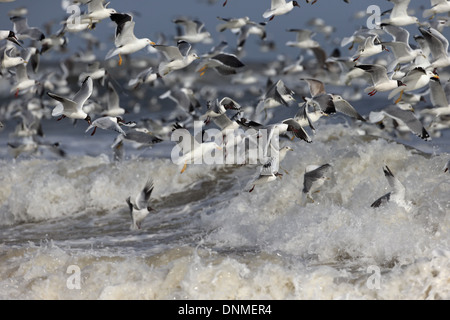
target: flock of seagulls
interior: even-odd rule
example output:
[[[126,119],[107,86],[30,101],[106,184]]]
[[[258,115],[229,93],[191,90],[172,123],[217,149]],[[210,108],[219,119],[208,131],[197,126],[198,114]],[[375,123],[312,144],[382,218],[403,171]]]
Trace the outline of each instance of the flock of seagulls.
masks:
[[[282,23],[282,15],[290,14],[302,15],[299,1],[271,0],[269,9],[261,6],[262,22],[253,21],[247,16],[230,18],[217,16],[218,23],[215,29],[218,33],[230,32],[236,37],[235,48],[225,41],[215,44],[215,38],[201,21],[181,16],[173,20],[176,35],[171,38],[162,33],[159,39],[139,38],[135,35],[136,23],[131,13],[118,12],[102,0],[63,0],[63,6],[75,4],[85,9],[76,25],[68,18],[62,20],[58,32],[28,26],[26,7],[10,11],[11,30],[0,30],[1,76],[2,83],[9,83],[10,102],[2,104],[0,111],[0,130],[11,124],[11,118],[21,122],[11,136],[17,140],[7,144],[15,156],[35,152],[42,146],[50,147],[61,156],[65,156],[58,143],[44,142],[41,119],[54,117],[58,121],[68,117],[72,123],[83,120],[88,123],[86,133],[92,130],[91,136],[99,129],[115,132],[117,136],[111,147],[119,154],[124,143],[132,143],[146,148],[170,139],[172,133],[179,129],[192,129],[194,121],[202,121],[206,127],[213,126],[219,129],[213,143],[203,135],[190,137],[201,147],[181,155],[182,174],[194,159],[214,150],[221,150],[225,156],[239,142],[259,141],[261,129],[268,132],[265,158],[261,160],[255,179],[249,182],[249,193],[256,187],[281,178],[280,163],[293,148],[279,146],[272,141],[276,134],[288,141],[298,139],[300,149],[302,143],[313,143],[317,120],[340,113],[359,129],[363,124],[382,127],[394,135],[407,131],[426,141],[450,128],[450,85],[441,82],[450,63],[448,41],[444,35],[450,11],[450,0],[431,0],[428,8],[420,8],[423,20],[411,14],[410,0],[389,0],[393,8],[384,13],[380,25],[372,29],[363,27],[347,37],[340,39],[340,44],[330,55],[315,36],[319,33],[330,39],[334,29],[318,19],[309,23],[310,28],[300,29],[297,25],[285,30],[297,36],[284,44],[299,51],[298,57],[282,56],[260,68],[252,68],[245,49],[250,38],[260,41],[260,51],[277,50],[266,27],[274,23]],[[159,99],[170,98],[178,108],[166,119],[142,119],[137,122],[123,119],[137,110],[120,101],[117,87],[127,91],[127,97],[142,101],[156,89],[167,88],[166,93],[150,98],[153,104]],[[154,183],[150,178],[139,193],[126,199],[132,219],[132,229],[139,229],[144,218],[153,210],[150,205]],[[326,86],[346,88],[351,84],[370,97],[386,93],[386,107],[363,115],[352,104],[357,95],[327,91]],[[330,162],[306,166],[303,193],[313,202],[313,196],[327,180],[332,170]],[[386,165],[383,171],[393,191],[375,201],[371,207],[378,207],[391,200],[403,207],[407,202],[405,188]],[[59,62],[59,70],[42,70],[41,59],[49,55],[53,59],[70,48],[69,37],[78,36],[86,42],[86,48]],[[102,42],[94,36],[96,25],[108,22],[116,28],[111,29],[112,42],[104,41],[109,50],[104,58],[94,53]],[[217,87],[207,85],[212,76],[225,85],[238,84],[232,93],[223,97]],[[114,68],[127,81],[120,85],[107,69]],[[429,97],[430,107],[415,112],[414,106]],[[211,45],[209,52],[198,53],[197,44]],[[252,103],[238,101],[244,95],[255,97]],[[74,92],[69,79],[77,79],[79,90]],[[292,115],[278,121],[281,109],[283,114],[292,109]],[[157,59],[137,59],[137,52]],[[417,31],[412,38],[407,28]],[[446,163],[443,171],[448,173],[450,164]],[[306,0],[309,6],[318,2]],[[226,0],[221,5],[234,5]],[[352,7],[349,1],[344,0],[346,6]],[[109,60],[118,57],[117,64]],[[329,40],[328,46],[337,44]],[[233,140],[228,136],[233,131]],[[207,74],[208,69],[216,71]]]

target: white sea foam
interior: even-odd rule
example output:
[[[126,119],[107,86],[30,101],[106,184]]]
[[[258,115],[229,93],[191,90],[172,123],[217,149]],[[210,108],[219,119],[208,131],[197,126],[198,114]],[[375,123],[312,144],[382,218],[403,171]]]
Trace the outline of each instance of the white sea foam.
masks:
[[[5,266],[0,272],[1,298],[54,299],[450,299],[448,284],[450,258],[449,243],[450,181],[442,169],[449,155],[428,155],[392,141],[360,136],[343,124],[321,127],[311,144],[287,141],[294,149],[281,164],[286,171],[281,179],[258,187],[251,193],[244,189],[258,167],[190,165],[184,173],[168,159],[137,158],[114,164],[105,156],[92,157],[78,156],[64,160],[31,159],[2,164],[1,169],[0,199],[4,240],[0,250],[0,265]],[[138,191],[149,174],[154,178],[156,213],[146,217],[141,231],[130,235],[125,197]],[[386,164],[406,187],[407,199],[413,203],[409,211],[392,203],[373,209],[369,204],[391,189],[381,169]],[[303,176],[306,165],[332,163],[332,175],[310,202],[302,196]],[[80,269],[80,289],[69,289],[66,284],[71,274],[66,271],[72,264]]]

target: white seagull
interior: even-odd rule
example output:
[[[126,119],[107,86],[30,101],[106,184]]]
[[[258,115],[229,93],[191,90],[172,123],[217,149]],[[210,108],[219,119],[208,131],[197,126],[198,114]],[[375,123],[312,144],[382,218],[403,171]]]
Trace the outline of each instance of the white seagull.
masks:
[[[439,76],[431,70],[426,70],[420,67],[415,68],[410,70],[401,80],[405,86],[401,86],[392,90],[388,96],[388,99],[391,99],[399,93],[400,93],[399,97],[395,102],[396,104],[401,101],[403,92],[410,92],[424,87],[429,84],[431,78],[439,79]]]
[[[203,76],[208,68],[212,68],[221,75],[231,75],[237,73],[237,69],[242,68],[245,66],[235,55],[223,52],[210,57],[197,68],[196,72],[200,72],[200,76]]]
[[[178,40],[177,45],[178,46],[156,45],[153,47],[160,51],[167,57],[168,62],[164,62],[164,61],[159,64],[158,73],[163,76],[168,74],[173,71],[178,70],[185,68],[191,64],[195,60],[199,59],[199,56],[194,52],[190,52],[191,46],[187,41],[183,40]]]
[[[396,105],[391,105],[384,109],[380,111],[371,111],[369,114],[369,122],[374,123],[380,123],[386,117],[392,118],[397,121],[397,123],[406,127],[417,136],[426,141],[431,140],[430,136],[419,119],[415,116],[413,112],[410,104],[400,103]]]
[[[133,88],[136,89],[142,84],[153,84],[157,79],[161,78],[160,74],[157,72],[153,72],[153,67],[149,67],[138,73],[135,77],[130,79],[128,83],[128,86]]]
[[[405,26],[413,24],[418,24],[419,22],[418,17],[410,16],[407,11],[408,11],[408,7],[411,0],[387,0],[395,4],[391,11],[389,18],[381,21],[381,24],[389,24],[399,26]]]
[[[355,65],[355,67],[361,69],[370,74],[372,81],[372,86],[365,88],[364,92],[368,93],[368,95],[372,96],[379,92],[391,91],[392,90],[405,85],[401,80],[395,80],[390,78],[387,74],[387,70],[385,66],[376,64],[371,65],[367,64]]]
[[[303,49],[318,47],[320,46],[318,42],[314,40],[312,40],[312,37],[316,34],[312,31],[307,29],[289,29],[286,31],[291,32],[295,32],[296,34],[296,41],[290,41],[286,42],[286,46],[295,47]]]
[[[131,223],[130,230],[136,230],[141,228],[141,224],[144,219],[150,212],[154,210],[150,205],[150,201],[151,195],[154,189],[154,184],[152,179],[148,179],[144,187],[136,196],[132,201],[131,196],[129,196],[126,200],[129,207],[131,219]]]
[[[421,114],[425,114],[432,115],[436,118],[443,116],[450,116],[450,105],[448,97],[450,92],[449,90],[450,88],[448,82],[445,87],[442,86],[439,79],[432,78],[429,84],[430,91],[429,94],[430,100],[433,107],[432,108],[428,108],[421,110]]]
[[[207,31],[204,30],[204,23],[200,21],[196,20],[192,20],[181,18],[172,21],[185,29],[183,34],[179,29],[179,34],[173,38],[176,40],[183,40],[190,43],[211,43],[212,41],[211,34]]]
[[[263,18],[269,18],[269,21],[273,20],[274,17],[277,16],[286,14],[292,10],[295,6],[300,7],[300,6],[297,1],[291,1],[287,2],[284,0],[271,0],[271,5],[270,9],[268,9],[262,14]]]
[[[423,11],[423,18],[431,17],[429,19],[433,19],[436,14],[438,14],[450,12],[450,1],[446,0],[431,0],[431,8],[427,9]]]
[[[337,112],[343,113],[344,114],[348,116],[364,122],[366,121],[366,119],[360,115],[354,107],[346,100],[340,95],[334,94],[330,94],[332,101]]]
[[[132,16],[128,14],[114,13],[110,15],[111,20],[117,24],[115,34],[115,38],[114,43],[116,48],[109,51],[105,59],[109,59],[114,56],[119,55],[119,65],[123,64],[122,63],[122,55],[126,55],[131,54],[140,50],[150,45],[155,45],[155,43],[148,38],[137,38],[134,34],[134,29],[135,23]]]
[[[329,179],[328,172],[331,168],[331,164],[326,164],[322,165],[308,165],[305,170],[303,186],[302,193],[306,195],[308,199],[314,201],[312,197],[312,193],[319,192],[319,188]]]
[[[366,39],[363,45],[360,45],[356,54],[353,58],[353,61],[356,61],[362,57],[369,57],[375,55],[384,51],[388,51],[385,46],[385,45],[380,42],[378,38],[378,36],[371,36]]]
[[[40,41],[46,38],[42,31],[35,27],[29,27],[27,21],[27,17],[14,16],[9,19],[13,22],[13,30],[16,35],[19,39],[27,39],[38,40]]]
[[[400,66],[402,64],[406,64],[411,62],[420,56],[425,57],[421,49],[412,49],[409,43],[409,31],[404,28],[399,26],[387,25],[382,25],[382,29],[389,33],[393,37],[392,41],[386,42],[381,42],[386,46],[390,48],[394,56],[393,60],[387,68],[389,72],[394,70],[396,66]]]
[[[253,191],[256,185],[259,185],[268,183],[274,181],[279,177],[280,177],[284,176],[282,174],[278,172],[279,164],[278,166],[279,159],[276,157],[271,157],[261,168],[260,173],[258,177],[252,181],[252,186],[249,192]]]
[[[108,106],[106,110],[103,113],[104,116],[117,117],[118,117],[126,113],[126,110],[120,106],[120,98],[116,90],[110,81],[108,84]]]
[[[65,98],[49,92],[47,93],[50,97],[54,99],[60,103],[53,108],[52,113],[52,117],[60,117],[58,121],[66,117],[74,119],[78,119],[85,120],[91,125],[91,118],[87,113],[83,111],[83,107],[84,103],[88,100],[91,95],[93,91],[93,82],[91,78],[87,77],[83,82],[79,91],[74,95],[72,99]]]
[[[296,101],[294,97],[295,92],[287,87],[284,82],[280,79],[275,83],[271,85],[269,83],[269,87],[263,98],[257,106],[256,113],[259,113],[268,109],[274,108],[283,105],[287,107]]]
[[[126,136],[126,134],[120,126],[121,125],[129,126],[133,126],[136,124],[133,122],[125,123],[122,118],[118,117],[105,116],[103,117],[98,118],[92,122],[86,130],[87,133],[90,129],[94,128],[93,132],[91,134],[92,137],[95,133],[97,128],[100,128],[106,130],[112,130],[117,132],[125,136]]]
[[[427,29],[420,27],[419,30],[423,36],[427,43],[431,52],[432,57],[431,64],[426,68],[429,69],[444,68],[450,65],[450,57],[448,53],[449,43],[446,37],[442,35],[443,34],[433,28],[429,28]]]
[[[217,25],[216,29],[218,32],[222,32],[226,30],[226,29],[230,29],[232,31],[239,29],[246,25],[250,20],[251,19],[247,16],[239,18],[226,18],[218,17],[216,18],[220,20],[225,22],[218,25]]]
[[[371,207],[376,208],[381,206],[385,204],[390,201],[394,202],[398,205],[404,207],[405,209],[409,209],[409,205],[405,199],[406,194],[406,190],[403,184],[395,177],[387,165],[383,169],[386,178],[392,190],[379,198],[371,204]]]
[[[106,7],[110,4],[108,3],[104,4],[105,0],[91,0],[87,2],[88,8],[87,13],[81,16],[81,23],[85,23],[89,22],[90,27],[91,27],[96,23],[100,22],[100,21],[110,17],[111,14],[117,13],[116,9],[108,8]]]
[[[22,57],[18,56],[12,56],[8,55],[11,54],[14,49],[15,48],[6,48],[4,51],[2,58],[1,64],[1,68],[4,69],[6,69],[14,67],[20,64],[23,64],[28,63]]]
[[[15,67],[16,71],[16,80],[15,84],[11,87],[11,93],[15,93],[16,98],[18,96],[20,92],[26,92],[40,83],[36,80],[32,79],[29,78],[27,71],[25,62],[21,64],[19,64]]]

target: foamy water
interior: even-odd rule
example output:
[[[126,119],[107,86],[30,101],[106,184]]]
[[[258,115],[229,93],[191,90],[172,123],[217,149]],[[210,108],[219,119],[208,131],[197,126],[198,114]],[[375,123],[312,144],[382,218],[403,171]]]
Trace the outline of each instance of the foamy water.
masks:
[[[392,140],[366,135],[345,123],[329,123],[325,119],[320,121],[312,142],[281,140],[281,144],[293,147],[282,163],[283,177],[269,184],[258,186],[250,194],[247,187],[259,170],[258,166],[189,165],[184,173],[165,155],[172,145],[162,145],[152,150],[159,156],[137,152],[121,162],[112,161],[108,143],[96,150],[100,154],[88,155],[89,143],[90,136],[72,142],[74,152],[65,158],[47,157],[25,157],[14,160],[5,156],[0,165],[0,231],[2,235],[0,250],[0,298],[7,299],[450,299],[450,256],[449,243],[450,175],[442,170],[450,155],[433,139],[425,149],[442,151],[425,153]],[[130,231],[130,220],[126,198],[137,193],[150,175],[154,179],[153,206],[156,210],[145,218],[140,231]],[[386,164],[405,186],[410,210],[391,203],[379,208],[370,208],[371,203],[391,189],[382,170]],[[307,165],[332,164],[331,176],[310,201],[302,194],[303,176]],[[419,138],[412,136],[408,139],[412,145],[423,146]]]

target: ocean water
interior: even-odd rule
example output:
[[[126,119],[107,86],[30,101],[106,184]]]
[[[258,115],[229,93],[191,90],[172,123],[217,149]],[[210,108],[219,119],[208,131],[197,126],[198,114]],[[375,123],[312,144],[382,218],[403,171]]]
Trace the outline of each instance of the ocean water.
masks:
[[[261,168],[256,165],[189,165],[184,173],[169,157],[175,142],[165,141],[150,148],[138,149],[126,144],[123,161],[114,161],[111,145],[117,133],[98,129],[94,136],[84,132],[88,124],[80,122],[73,125],[67,118],[59,122],[54,118],[43,119],[43,127],[46,141],[59,142],[67,156],[61,157],[41,147],[37,153],[22,154],[14,158],[6,145],[14,130],[15,120],[4,121],[5,126],[0,133],[0,299],[281,299],[450,299],[450,231],[450,175],[444,172],[444,166],[450,158],[449,129],[425,142],[410,132],[399,137],[373,124],[356,122],[345,116],[337,114],[319,119],[310,144],[300,140],[281,139],[281,144],[293,147],[281,164],[283,176],[268,184],[257,186],[250,194],[249,185]],[[125,199],[138,193],[149,176],[153,178],[155,186],[152,196],[153,211],[144,219],[141,230],[130,230],[131,219]],[[391,190],[382,171],[386,164],[406,188],[406,198],[411,204],[409,210],[390,202],[379,208],[369,206],[378,198]],[[332,165],[329,178],[310,201],[302,193],[305,168],[312,164],[320,165],[325,163]],[[129,119],[166,116],[175,110],[173,101],[159,99],[157,111],[142,106],[139,112],[128,115]],[[363,116],[386,103],[384,96],[351,101]],[[219,97],[237,95],[236,87],[224,87],[219,84],[211,84]],[[247,95],[238,101],[253,104],[256,97]],[[291,115],[297,110],[285,108],[280,112]],[[126,102],[131,97],[122,95],[121,99]]]
[[[299,109],[295,106],[274,108],[267,116],[253,113],[269,77],[273,80],[282,79],[294,91],[297,102],[310,95],[306,83],[299,79],[313,77],[326,82],[327,92],[342,94],[364,117],[392,103],[383,92],[369,98],[363,91],[368,82],[356,79],[349,84],[342,83],[341,70],[329,73],[316,67],[314,55],[302,50],[304,71],[287,76],[279,70],[296,60],[299,50],[285,47],[285,42],[293,39],[293,34],[280,31],[295,28],[312,27],[304,17],[321,17],[338,28],[331,38],[318,34],[317,38],[328,54],[338,46],[343,58],[356,52],[339,46],[342,40],[366,22],[366,16],[360,20],[351,17],[360,10],[364,13],[371,3],[357,0],[329,10],[319,1],[299,15],[291,14],[277,18],[268,27],[268,40],[277,42],[272,51],[260,50],[258,39],[249,39],[242,60],[256,78],[223,77],[210,70],[202,77],[195,73],[195,66],[169,74],[161,85],[142,85],[138,91],[126,86],[128,79],[149,66],[157,68],[159,60],[150,52],[124,57],[124,66],[117,66],[117,58],[104,62],[103,57],[112,45],[113,26],[106,21],[89,32],[100,39],[98,59],[108,72],[110,81],[118,91],[121,103],[130,112],[124,115],[125,120],[148,126],[150,119],[167,124],[162,142],[143,149],[125,141],[122,159],[117,160],[111,147],[118,133],[99,129],[92,137],[84,121],[57,120],[50,115],[54,103],[44,92],[66,89],[63,82],[53,82],[54,87],[45,89],[37,108],[42,115],[43,144],[38,146],[28,141],[29,149],[15,154],[9,145],[23,140],[18,137],[21,114],[16,112],[38,94],[14,96],[8,76],[0,78],[0,161],[0,299],[48,300],[77,299],[217,300],[384,299],[450,299],[450,172],[443,171],[450,158],[450,127],[435,131],[430,117],[423,120],[433,139],[425,141],[408,131],[400,132],[386,122],[384,127],[354,120],[340,113],[319,119],[314,132],[306,128],[314,142],[280,139],[281,146],[293,147],[281,164],[282,177],[249,191],[260,172],[260,165],[220,164],[191,164],[184,170],[170,159],[175,142],[170,140],[171,127],[176,118],[187,125],[191,124],[172,100],[159,98],[168,90],[183,86],[194,88],[204,113],[207,101],[227,96],[240,102],[245,118],[269,124],[294,116]],[[174,7],[143,10],[142,2],[116,2],[111,7],[136,14],[136,35],[150,34],[154,41],[162,31],[170,40],[173,32]],[[243,1],[230,1],[227,7],[222,7],[222,1],[200,1],[203,5],[210,2],[209,11],[200,11],[191,3],[184,14],[194,11],[212,32],[218,17],[248,15],[258,22],[268,3],[249,5]],[[155,209],[143,221],[140,230],[130,230],[131,220],[126,199],[139,193],[149,177],[154,181],[151,206]],[[61,74],[58,63],[83,49],[81,37],[71,36],[66,52],[51,51],[43,56],[37,78],[49,71]],[[374,201],[392,190],[383,172],[386,165],[405,187],[407,207],[390,202],[378,208],[370,207]],[[302,193],[307,166],[331,164],[328,178],[310,200]],[[78,91],[78,76],[87,69],[85,64],[74,63],[70,68],[70,94]],[[105,107],[107,87],[95,80],[92,100]],[[227,52],[233,52],[236,36],[228,32],[214,36],[214,45],[225,39],[230,39]],[[45,23],[51,16],[42,15],[30,6],[31,26]],[[359,59],[360,63],[387,63],[387,51],[373,58]],[[417,116],[430,105],[429,93],[424,91],[425,100],[414,105]],[[69,13],[55,8],[54,22]],[[447,70],[439,70],[443,86],[450,75]],[[213,44],[193,47],[203,55]],[[276,57],[262,64],[259,59],[268,55]],[[412,36],[419,34],[414,24],[410,29]],[[156,22],[156,15],[166,22]]]

